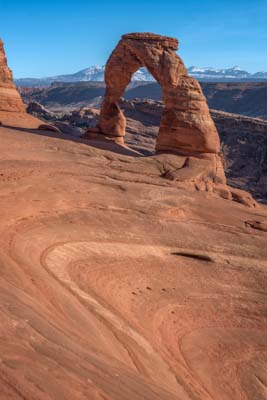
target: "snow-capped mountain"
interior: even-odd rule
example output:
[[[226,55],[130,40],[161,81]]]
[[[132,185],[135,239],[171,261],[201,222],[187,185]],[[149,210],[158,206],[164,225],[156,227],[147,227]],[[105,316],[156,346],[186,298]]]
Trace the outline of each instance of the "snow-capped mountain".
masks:
[[[254,74],[254,77],[258,79],[264,78],[262,79],[267,79],[267,70],[259,72],[258,72]]]
[[[252,77],[253,75],[237,66],[226,69],[218,69],[209,67],[203,68],[195,67],[193,66],[187,69],[190,75],[198,79],[205,79],[209,80],[214,78],[217,79],[244,79]]]
[[[101,66],[92,66],[88,68],[82,70],[76,73],[69,75],[64,75],[53,77],[47,79],[52,79],[53,82],[57,81],[60,82],[69,82],[92,81],[104,81],[104,77],[105,65]],[[132,80],[135,81],[154,81],[153,77],[150,75],[146,68],[142,67],[144,68],[141,68],[133,75]]]
[[[248,81],[259,80],[267,80],[267,71],[262,71],[252,74],[236,66],[231,68],[223,69],[208,67],[202,68],[193,66],[188,68],[189,75],[201,81],[235,81],[244,80]],[[55,76],[42,78],[29,78],[15,79],[16,86],[45,86],[55,82],[75,82],[98,81],[104,81],[104,75],[105,65],[101,66],[92,66],[72,74]],[[141,68],[133,75],[132,80],[135,81],[153,82],[154,78],[150,74],[145,67]]]
[[[104,79],[104,73],[105,67],[104,65],[102,66],[92,66],[88,68],[82,70],[70,75],[63,75],[56,77],[55,76],[53,81],[63,81],[61,82],[69,81],[73,82],[86,81],[103,81]],[[70,79],[72,80],[67,80]]]
[[[92,66],[88,68],[79,71],[73,74],[63,75],[41,78],[27,78],[15,79],[16,86],[45,86],[50,84],[54,82],[76,82],[99,81],[104,81],[104,77],[105,65],[101,66]],[[133,75],[132,80],[135,81],[149,81],[153,82],[155,80],[145,68],[141,68]]]

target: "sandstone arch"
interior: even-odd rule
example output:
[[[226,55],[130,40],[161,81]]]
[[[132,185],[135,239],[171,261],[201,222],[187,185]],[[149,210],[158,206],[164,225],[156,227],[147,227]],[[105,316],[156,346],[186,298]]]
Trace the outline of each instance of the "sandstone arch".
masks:
[[[118,103],[127,85],[130,81],[133,73],[144,65],[162,87],[164,109],[161,120],[156,146],[156,152],[169,151],[184,155],[198,155],[204,153],[218,153],[220,146],[218,134],[210,115],[206,101],[198,82],[189,76],[181,58],[175,53],[178,48],[178,39],[148,33],[131,33],[123,36],[107,61],[105,73],[106,93],[102,104],[99,123],[96,130],[90,130],[112,138],[118,142],[123,142],[126,124],[125,118],[119,107]]]

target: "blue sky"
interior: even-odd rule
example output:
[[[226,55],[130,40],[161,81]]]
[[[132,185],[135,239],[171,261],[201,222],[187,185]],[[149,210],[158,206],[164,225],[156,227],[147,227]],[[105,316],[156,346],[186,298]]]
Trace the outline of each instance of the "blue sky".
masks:
[[[179,54],[183,59],[187,67],[194,65],[201,66],[228,67],[237,65],[251,72],[267,69],[267,0],[198,1],[192,0],[183,1],[175,0],[110,0],[92,1],[78,0],[74,1],[52,0],[42,1],[0,0],[0,36],[4,41],[10,67],[16,77],[37,77],[76,72],[91,65],[104,64],[111,51],[123,33],[139,31],[148,31],[176,37],[180,40]]]

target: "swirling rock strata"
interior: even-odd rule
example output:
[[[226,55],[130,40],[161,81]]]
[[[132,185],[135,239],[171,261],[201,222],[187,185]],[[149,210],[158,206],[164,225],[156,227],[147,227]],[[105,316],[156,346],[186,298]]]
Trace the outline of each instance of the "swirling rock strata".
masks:
[[[150,157],[137,157],[111,142],[103,143],[100,149],[63,135],[62,138],[31,131],[2,127],[0,131],[1,150],[0,199],[0,369],[0,400],[86,400],[265,400],[267,391],[267,317],[266,288],[267,282],[266,207],[251,208],[216,197],[213,193],[191,190],[188,183],[165,179],[161,173],[173,169],[174,163],[183,163],[185,157],[162,154]]]

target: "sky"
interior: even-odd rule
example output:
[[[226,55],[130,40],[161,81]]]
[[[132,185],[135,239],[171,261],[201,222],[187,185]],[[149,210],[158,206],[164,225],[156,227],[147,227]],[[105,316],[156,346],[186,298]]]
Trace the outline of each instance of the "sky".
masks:
[[[267,0],[234,0],[230,1],[202,0],[160,0],[95,0],[91,1],[79,0],[72,1],[68,0],[33,0],[0,0],[0,37],[4,42],[9,64],[16,78],[27,77],[42,77],[76,72],[92,65],[103,65],[123,33],[132,32],[152,32],[178,38],[180,44],[178,53],[183,59],[187,67],[191,66],[225,68],[237,65],[251,73],[267,69]]]

